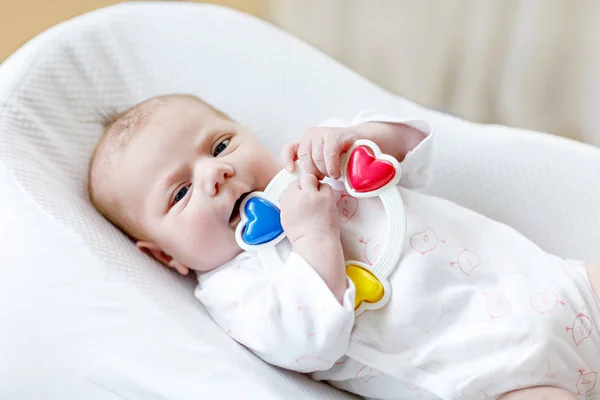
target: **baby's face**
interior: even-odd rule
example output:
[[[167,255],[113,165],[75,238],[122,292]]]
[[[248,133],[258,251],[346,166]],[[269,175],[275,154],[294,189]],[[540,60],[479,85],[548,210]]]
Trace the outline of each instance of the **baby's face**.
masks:
[[[146,234],[148,242],[156,246],[166,258],[161,260],[168,265],[171,258],[180,265],[198,271],[208,271],[230,260],[242,251],[235,242],[235,227],[239,221],[238,206],[243,195],[253,191],[264,190],[269,182],[280,169],[276,161],[253,133],[236,123],[219,116],[209,107],[190,99],[176,99],[159,108],[145,128],[136,135],[118,158],[118,189],[126,199],[126,207],[132,213],[136,222]]]

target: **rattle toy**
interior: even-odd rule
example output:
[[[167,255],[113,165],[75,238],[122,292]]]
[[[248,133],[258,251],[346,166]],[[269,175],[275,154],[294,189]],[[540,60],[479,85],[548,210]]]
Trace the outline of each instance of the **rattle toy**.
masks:
[[[347,192],[353,197],[364,198],[379,196],[386,212],[389,226],[387,243],[381,255],[373,266],[354,260],[346,260],[346,273],[356,286],[355,311],[356,317],[366,310],[377,309],[385,305],[391,296],[391,288],[387,278],[397,265],[401,256],[406,234],[406,222],[402,198],[396,186],[401,177],[401,166],[395,158],[382,153],[377,145],[370,141],[361,139],[356,141],[341,158],[342,178]],[[282,266],[283,262],[275,246],[286,236],[281,224],[280,217],[279,200],[290,182],[297,179],[303,173],[297,161],[294,174],[284,169],[276,175],[263,192],[252,192],[240,204],[240,220],[235,233],[238,245],[245,250],[257,253],[263,265],[270,266]]]

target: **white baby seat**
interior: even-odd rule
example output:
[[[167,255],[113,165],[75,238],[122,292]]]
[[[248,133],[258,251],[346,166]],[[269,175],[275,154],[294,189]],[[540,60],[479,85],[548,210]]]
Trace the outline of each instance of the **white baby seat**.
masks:
[[[478,125],[426,109],[384,91],[304,43],[255,18],[215,6],[180,3],[131,3],[103,9],[59,25],[31,41],[0,66],[0,399],[216,399],[220,398],[299,399],[339,399],[352,397],[302,376],[267,366],[220,331],[193,296],[194,281],[183,279],[146,258],[121,234],[94,211],[86,195],[86,170],[91,150],[102,131],[101,116],[161,93],[188,92],[201,96],[262,136],[275,154],[283,143],[327,117],[348,117],[365,108],[430,120],[436,126],[435,180],[427,192],[443,196],[516,227],[546,249],[564,257],[600,259],[600,151],[589,146],[541,134],[499,126]]]

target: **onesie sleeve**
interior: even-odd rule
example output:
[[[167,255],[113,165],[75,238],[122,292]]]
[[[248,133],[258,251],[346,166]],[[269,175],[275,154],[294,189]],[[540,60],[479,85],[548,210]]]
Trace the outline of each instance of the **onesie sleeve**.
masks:
[[[301,372],[310,372],[327,370],[347,352],[354,320],[354,306],[355,287],[349,278],[348,287],[343,297],[343,304],[339,303],[325,282],[301,256],[292,252],[284,265],[277,268],[263,268],[258,258],[254,256],[242,260],[214,273],[207,279],[199,276],[199,283],[195,292],[196,297],[202,302],[218,325],[233,338],[268,363],[284,368]]]
[[[369,111],[363,111],[355,116],[352,120],[334,119],[330,119],[322,122],[319,126],[338,127],[348,127],[368,122],[378,122],[399,123],[411,126],[423,133],[425,137],[416,147],[409,151],[401,163],[402,169],[402,177],[399,184],[404,187],[415,189],[426,187],[430,182],[432,177],[431,172],[433,129],[432,125],[426,121],[413,119],[406,117],[377,113]]]

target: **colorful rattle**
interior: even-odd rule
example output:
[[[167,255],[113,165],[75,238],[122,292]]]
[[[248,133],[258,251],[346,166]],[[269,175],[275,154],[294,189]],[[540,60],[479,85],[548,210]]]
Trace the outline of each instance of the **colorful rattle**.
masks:
[[[386,304],[391,295],[391,288],[387,278],[396,267],[400,259],[405,240],[406,224],[403,202],[399,191],[396,186],[401,177],[401,166],[395,158],[382,153],[376,144],[367,140],[357,140],[343,156],[341,160],[343,182],[348,193],[353,197],[362,198],[379,196],[386,212],[389,223],[389,238],[381,256],[373,266],[354,260],[346,260],[346,273],[356,286],[355,312],[357,316],[366,310],[378,309]],[[236,229],[236,239],[239,246],[245,250],[257,252],[263,265],[282,266],[283,262],[275,246],[285,237],[280,221],[279,200],[290,182],[298,178],[302,172],[298,163],[296,163],[296,173],[291,173],[284,169],[275,176],[263,192],[252,192],[241,202],[240,209],[241,220]]]

